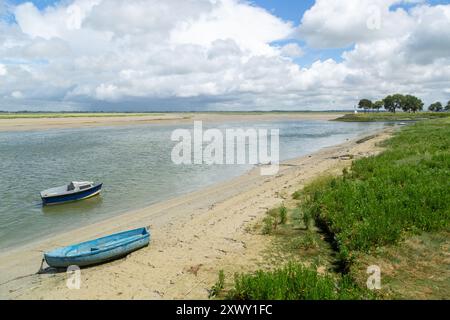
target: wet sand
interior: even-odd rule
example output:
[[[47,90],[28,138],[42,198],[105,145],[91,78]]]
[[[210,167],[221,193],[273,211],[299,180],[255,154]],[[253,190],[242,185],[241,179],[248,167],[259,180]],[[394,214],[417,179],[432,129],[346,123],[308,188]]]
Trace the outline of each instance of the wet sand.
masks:
[[[149,124],[169,124],[186,123],[194,121],[216,122],[225,121],[252,121],[259,120],[263,121],[286,120],[290,119],[295,120],[331,120],[343,115],[345,113],[317,112],[306,112],[284,113],[269,112],[267,113],[171,113],[148,115],[113,116],[79,117],[45,118],[28,118],[0,119],[0,131],[22,131],[37,130],[90,127],[107,126]]]

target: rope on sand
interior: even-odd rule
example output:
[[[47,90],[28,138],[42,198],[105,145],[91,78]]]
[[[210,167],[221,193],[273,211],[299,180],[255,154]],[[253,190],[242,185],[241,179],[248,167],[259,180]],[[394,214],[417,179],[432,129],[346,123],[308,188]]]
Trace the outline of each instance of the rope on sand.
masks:
[[[29,277],[41,274],[43,274],[49,269],[47,268],[43,268],[43,266],[45,261],[44,257],[41,262],[41,264],[39,270],[35,273],[19,276],[15,278],[14,278],[2,283],[0,283],[0,286],[2,286],[11,282]]]

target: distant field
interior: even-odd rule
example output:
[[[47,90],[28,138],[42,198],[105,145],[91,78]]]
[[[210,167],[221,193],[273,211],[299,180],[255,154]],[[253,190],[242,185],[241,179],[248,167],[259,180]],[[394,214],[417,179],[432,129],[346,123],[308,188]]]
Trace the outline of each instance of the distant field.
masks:
[[[450,112],[430,112],[408,113],[400,112],[394,113],[380,112],[382,113],[371,112],[369,113],[347,114],[335,120],[336,121],[359,122],[364,122],[387,121],[410,121],[430,119],[450,117]]]
[[[117,117],[138,116],[161,115],[164,113],[0,113],[0,119],[7,119],[30,118],[68,118],[89,117]]]

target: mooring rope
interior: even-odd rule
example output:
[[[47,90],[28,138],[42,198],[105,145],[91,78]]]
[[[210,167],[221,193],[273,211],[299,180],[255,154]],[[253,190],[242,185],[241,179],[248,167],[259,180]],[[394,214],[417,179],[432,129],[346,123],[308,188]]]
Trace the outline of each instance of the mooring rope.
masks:
[[[44,257],[41,262],[41,264],[39,270],[35,273],[19,276],[15,278],[11,279],[8,280],[8,281],[1,283],[0,282],[0,286],[2,286],[11,282],[25,278],[41,274],[44,274],[48,268],[43,268],[43,266],[45,261]]]

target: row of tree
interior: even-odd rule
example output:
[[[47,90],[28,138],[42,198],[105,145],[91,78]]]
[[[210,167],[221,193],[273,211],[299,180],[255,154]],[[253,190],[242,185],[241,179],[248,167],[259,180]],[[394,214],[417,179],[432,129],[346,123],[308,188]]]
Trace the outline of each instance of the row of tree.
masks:
[[[411,95],[394,94],[392,95],[387,95],[384,99],[373,102],[368,99],[362,99],[359,101],[358,108],[366,110],[376,110],[378,111],[383,108],[388,111],[394,113],[398,110],[402,110],[405,112],[415,112],[423,110],[424,103],[421,99]],[[433,111],[450,111],[450,100],[444,108],[440,102],[433,103],[429,106],[428,110]]]
[[[448,101],[446,106],[443,106],[441,102],[436,102],[431,104],[428,108],[429,111],[436,112],[446,111],[450,111],[450,101]]]

